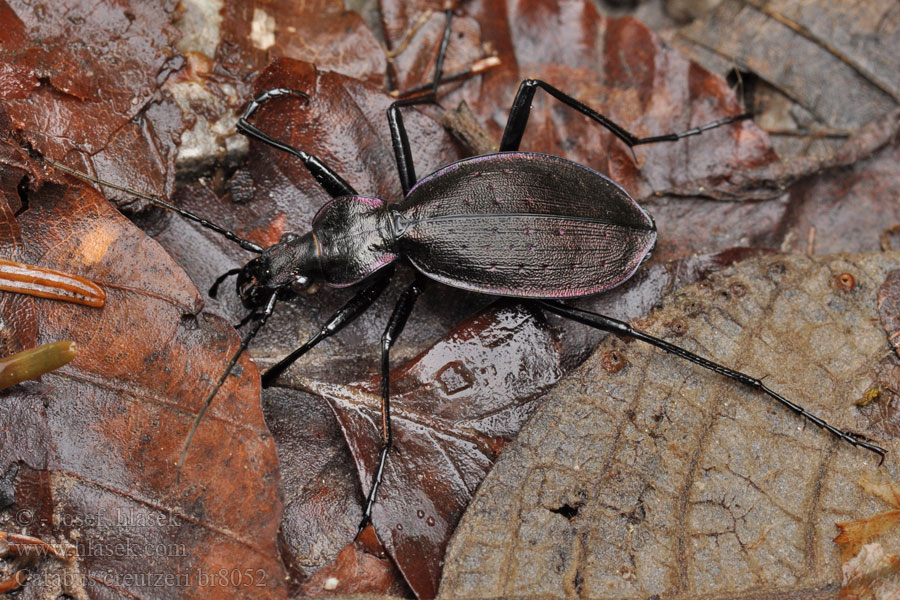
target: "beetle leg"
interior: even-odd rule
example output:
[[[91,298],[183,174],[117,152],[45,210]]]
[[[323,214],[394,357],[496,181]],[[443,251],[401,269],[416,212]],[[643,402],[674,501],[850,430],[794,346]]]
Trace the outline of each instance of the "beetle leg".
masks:
[[[249,122],[249,118],[257,111],[262,104],[270,100],[287,95],[291,95],[308,99],[308,95],[300,91],[283,88],[276,88],[264,92],[251,101],[241,118],[237,122],[236,127],[238,131],[249,137],[298,157],[320,186],[333,198],[358,195],[354,188],[339,175],[315,156],[276,139],[261,130]]]
[[[252,340],[274,311],[277,299],[277,293],[272,293],[261,313],[251,313],[256,322],[251,330],[245,335],[239,348],[231,358],[221,376],[206,397],[197,414],[185,441],[181,455],[177,464],[176,481],[180,481],[181,471],[194,435],[207,410],[211,404],[215,396],[236,364],[242,354],[247,348]]]
[[[392,267],[388,267],[387,272],[370,286],[362,289],[328,319],[319,332],[310,337],[305,343],[271,367],[262,376],[262,387],[267,388],[274,384],[276,380],[288,367],[323,340],[335,334],[369,309],[374,301],[379,297],[390,281],[394,271]]]
[[[356,535],[358,537],[369,521],[383,474],[389,451],[392,446],[392,438],[390,418],[390,381],[389,374],[390,362],[389,358],[390,350],[401,333],[411,313],[415,303],[424,288],[425,278],[418,274],[415,279],[405,291],[399,297],[382,337],[382,358],[381,362],[382,394],[382,448],[371,487],[366,500],[364,514]]]
[[[446,14],[446,22],[440,45],[433,78],[429,93],[423,95],[396,101],[388,107],[387,115],[392,142],[403,193],[405,197],[417,181],[407,134],[399,108],[417,104],[436,103],[436,91],[439,85],[450,37],[452,16],[452,10],[447,9]]]
[[[587,116],[609,130],[617,137],[630,147],[643,144],[676,141],[682,138],[699,134],[704,131],[737,121],[750,118],[751,113],[745,113],[721,119],[686,131],[642,138],[637,137],[603,115],[541,80],[527,79],[522,82],[512,105],[500,147],[501,152],[518,150],[529,118],[533,98],[537,88],[541,88],[556,99]]]
[[[417,181],[408,137],[399,108],[417,104],[433,103],[437,101],[433,92],[425,95],[396,101],[392,103],[388,109],[387,114],[393,149],[395,155],[399,176],[404,197],[408,194],[410,190]]]
[[[761,391],[787,408],[837,437],[857,447],[862,447],[879,455],[883,461],[886,451],[882,448],[867,441],[865,437],[851,432],[839,430],[797,404],[785,398],[765,385],[759,380],[704,358],[682,348],[635,329],[626,323],[603,315],[578,309],[554,300],[541,300],[540,305],[555,314],[598,329],[640,340],[736,381],[748,387]]]

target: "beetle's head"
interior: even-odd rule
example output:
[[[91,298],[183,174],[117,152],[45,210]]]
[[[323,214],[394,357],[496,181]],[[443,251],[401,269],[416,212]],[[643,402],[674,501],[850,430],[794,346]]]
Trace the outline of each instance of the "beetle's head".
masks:
[[[265,305],[273,293],[298,293],[309,287],[315,274],[318,261],[314,242],[311,234],[300,236],[293,234],[285,234],[278,243],[266,249],[263,253],[246,264],[239,272],[237,278],[237,292],[244,306],[250,310]]]
[[[244,306],[249,309],[257,308],[263,305],[272,292],[268,284],[271,272],[268,258],[264,254],[252,260],[242,268],[237,277],[237,292]]]

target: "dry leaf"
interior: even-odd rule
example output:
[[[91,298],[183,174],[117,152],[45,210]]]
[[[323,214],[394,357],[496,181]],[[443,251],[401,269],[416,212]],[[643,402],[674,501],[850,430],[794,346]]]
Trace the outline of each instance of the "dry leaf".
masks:
[[[196,289],[158,245],[137,229],[91,188],[48,184],[30,194],[28,208],[16,218],[8,207],[22,173],[6,168],[0,216],[0,243],[18,260],[88,277],[107,290],[107,302],[101,309],[7,292],[0,299],[6,345],[29,345],[68,336],[79,344],[80,352],[71,363],[41,378],[0,392],[0,471],[11,487],[2,507],[2,523],[44,538],[63,540],[75,547],[77,574],[62,587],[46,573],[31,583],[48,593],[87,597],[113,593],[138,598],[156,598],[163,583],[184,590],[185,597],[284,597],[283,567],[277,557],[276,534],[280,520],[277,462],[258,404],[259,386],[255,368],[246,356],[219,394],[197,435],[179,483],[174,468],[196,410],[239,343],[230,325],[198,313],[201,305]]]
[[[612,375],[603,366],[600,352],[560,383],[489,474],[464,517],[448,551],[440,596],[447,598],[479,595],[485,589],[504,596],[543,594],[564,597],[703,595],[722,598],[745,594],[804,593],[838,582],[838,555],[830,539],[835,515],[865,515],[871,502],[850,482],[877,466],[879,457],[841,442],[753,391],[645,345],[608,338],[600,347],[623,354],[628,366]],[[855,407],[852,401],[874,378],[874,359],[883,355],[885,339],[874,320],[874,291],[900,257],[880,254],[812,260],[787,255],[748,260],[678,292],[640,324],[644,329],[725,364],[765,378],[766,384],[837,426],[868,434],[873,411]],[[854,272],[858,285],[851,293],[835,289],[833,278],[839,272]],[[888,449],[887,464],[897,461],[896,445],[889,439],[877,440]]]
[[[839,596],[840,600],[896,600],[900,595],[900,558],[896,555],[887,555],[880,544],[867,544],[853,559],[842,566],[843,580]]]

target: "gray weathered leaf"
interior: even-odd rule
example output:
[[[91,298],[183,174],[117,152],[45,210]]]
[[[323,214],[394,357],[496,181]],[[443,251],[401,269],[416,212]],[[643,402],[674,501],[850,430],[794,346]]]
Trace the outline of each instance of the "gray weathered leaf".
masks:
[[[586,364],[561,382],[513,444],[503,454],[473,500],[448,551],[441,596],[532,595],[595,597],[704,596],[722,598],[748,593],[811,596],[840,583],[839,550],[833,542],[836,522],[873,514],[884,508],[855,485],[861,474],[878,469],[878,456],[840,441],[747,388],[637,342],[608,338]],[[766,384],[840,428],[880,436],[878,406],[856,407],[855,402],[870,385],[889,347],[877,320],[876,293],[887,273],[900,263],[900,253],[813,258],[773,255],[747,261],[677,293],[640,325],[652,333],[753,375],[765,376]],[[601,356],[612,348],[626,358],[627,367],[611,374],[603,368]],[[890,439],[879,440],[889,451],[883,468],[896,479],[898,466],[897,445]],[[857,285],[848,291],[835,284],[841,273],[852,273]]]
[[[900,104],[900,26],[900,13],[892,0],[824,3],[813,0],[726,0],[710,13],[679,31],[678,46],[707,68],[722,73],[735,67],[754,74],[773,89],[761,91],[764,114],[759,120],[764,127],[795,127],[809,132],[810,136],[779,140],[776,146],[780,154],[802,154],[827,157],[831,150],[841,143],[840,132],[850,132],[895,110]]]

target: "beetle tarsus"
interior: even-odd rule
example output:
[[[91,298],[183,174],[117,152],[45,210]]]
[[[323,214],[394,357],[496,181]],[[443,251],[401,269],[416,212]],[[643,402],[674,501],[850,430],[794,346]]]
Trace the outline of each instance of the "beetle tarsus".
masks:
[[[749,113],[728,117],[678,133],[672,133],[642,138],[636,136],[607,117],[544,81],[533,79],[526,79],[521,84],[512,105],[500,146],[500,151],[518,151],[528,121],[535,92],[539,87],[564,104],[580,112],[611,132],[629,147],[645,144],[661,142],[674,142],[688,136],[695,135],[716,127],[752,117]]]
[[[880,455],[883,459],[886,451],[881,447],[866,441],[864,437],[854,433],[840,430],[764,385],[762,381],[709,360],[680,347],[633,328],[627,323],[596,313],[575,308],[555,300],[541,300],[540,304],[555,314],[604,331],[640,340],[736,381],[744,385],[761,391],[795,413],[837,437],[857,447],[861,447]]]

